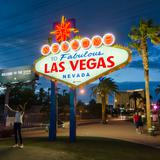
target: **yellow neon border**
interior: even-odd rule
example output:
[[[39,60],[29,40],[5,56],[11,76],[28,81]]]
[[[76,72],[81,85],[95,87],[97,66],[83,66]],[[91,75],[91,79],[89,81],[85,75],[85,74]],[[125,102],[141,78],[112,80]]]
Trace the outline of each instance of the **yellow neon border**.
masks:
[[[121,45],[117,44],[112,47],[116,48],[123,49],[127,51],[129,55],[127,60],[123,63],[117,66],[112,69],[101,74],[97,76],[96,76],[89,80],[77,86],[66,82],[62,80],[59,80],[59,79],[48,76],[45,75],[45,74],[37,72],[35,69],[35,64],[39,61],[45,57],[43,56],[36,60],[35,61],[33,67],[34,65],[33,72],[34,72],[40,76],[43,76],[48,79],[54,82],[58,81],[63,83],[67,85],[72,88],[75,88],[82,87],[92,82],[97,80],[99,78],[109,74],[115,71],[120,69],[128,64],[129,64],[129,63],[131,60],[131,55],[132,53],[130,49]]]

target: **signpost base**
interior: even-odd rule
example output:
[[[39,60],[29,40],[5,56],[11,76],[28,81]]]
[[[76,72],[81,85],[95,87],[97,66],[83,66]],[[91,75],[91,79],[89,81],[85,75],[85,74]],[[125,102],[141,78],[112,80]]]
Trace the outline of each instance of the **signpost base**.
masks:
[[[56,82],[52,82],[51,80],[51,97],[50,112],[50,118],[49,133],[49,140],[51,141],[55,141],[56,139],[56,98],[55,94],[56,86]]]
[[[70,142],[75,142],[76,138],[76,89],[74,89],[70,88]]]

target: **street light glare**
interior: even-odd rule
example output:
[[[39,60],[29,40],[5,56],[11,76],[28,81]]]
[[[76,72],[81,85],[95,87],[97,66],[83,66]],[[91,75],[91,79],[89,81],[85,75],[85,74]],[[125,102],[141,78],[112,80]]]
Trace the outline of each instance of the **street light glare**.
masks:
[[[80,89],[80,94],[84,94],[85,92],[85,90],[84,89]]]

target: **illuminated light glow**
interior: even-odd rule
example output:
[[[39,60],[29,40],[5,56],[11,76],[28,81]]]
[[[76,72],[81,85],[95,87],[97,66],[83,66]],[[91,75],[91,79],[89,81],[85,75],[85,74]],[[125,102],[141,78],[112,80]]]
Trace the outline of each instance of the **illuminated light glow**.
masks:
[[[41,53],[43,56],[47,56],[50,52],[50,45],[46,44],[42,46],[41,49]]]
[[[94,47],[92,44],[89,49],[85,50],[81,47],[79,50],[75,51],[71,49],[68,53],[65,52],[60,50],[59,54],[49,54],[48,56],[39,58],[35,63],[34,67],[36,73],[45,76],[54,81],[59,81],[68,85],[75,88],[78,87],[86,85],[96,80],[101,77],[111,73],[123,67],[129,63],[131,59],[131,51],[128,49],[124,47],[120,46],[113,46],[113,47],[102,45],[99,47]]]
[[[115,36],[113,34],[109,33],[108,33],[104,35],[103,38],[103,44],[107,46],[110,46],[114,44],[115,42]]]
[[[55,54],[57,54],[60,50],[60,45],[57,43],[53,43],[51,46],[51,52]]]
[[[86,37],[82,39],[81,42],[81,47],[86,50],[90,48],[91,46],[91,40],[88,38]]]
[[[85,92],[86,91],[82,88],[81,90],[80,88],[80,94],[84,94]]]
[[[93,37],[91,41],[92,41],[92,45],[96,47],[100,47],[102,44],[102,40],[101,36],[97,35]]]
[[[61,51],[66,52],[68,52],[70,49],[70,45],[68,41],[63,41],[61,44]]]
[[[67,19],[63,16],[62,15],[61,23],[60,23],[55,26],[55,30],[49,33],[55,35],[56,41],[60,43],[60,42],[68,40],[70,37],[71,39],[71,33],[74,32],[72,33],[77,33],[79,32],[78,29],[74,28],[71,27],[71,22],[66,20]]]
[[[159,106],[155,105],[153,106],[154,110],[157,110],[159,108],[157,107]]]
[[[129,63],[131,59],[131,52],[128,48],[118,45],[111,46],[115,41],[114,35],[110,33],[106,34],[102,37],[98,35],[92,37],[92,40],[86,37],[81,39],[80,41],[76,39],[73,40],[69,43],[68,41],[71,35],[71,32],[77,33],[79,31],[74,28],[71,28],[72,24],[63,17],[62,18],[61,23],[57,24],[54,31],[50,34],[54,34],[57,41],[57,45],[54,43],[51,47],[48,45],[43,45],[42,50],[43,55],[49,55],[47,56],[43,56],[37,60],[34,65],[35,72],[40,75],[44,76],[49,79],[53,81],[59,81],[68,85],[73,88],[80,87],[88,84],[119,69],[123,67]],[[51,49],[52,54],[49,54]],[[54,54],[52,53],[59,53],[60,54]]]
[[[76,39],[73,39],[70,43],[70,47],[71,45],[72,50],[76,51],[80,49],[81,45],[80,47],[80,41]]]
[[[93,39],[91,41],[90,39],[86,37],[80,40],[76,39],[71,40],[70,44],[68,41],[62,41],[60,46],[59,43],[53,43],[51,47],[50,46],[50,50],[49,52],[49,47],[48,43],[47,45],[43,45],[41,51],[42,55],[47,55],[51,52],[55,54],[57,54],[60,50],[64,52],[68,52],[71,48],[74,51],[76,51],[80,49],[81,47],[85,50],[88,50],[90,47],[95,46],[93,47],[98,48],[102,46],[102,44],[106,46],[110,46],[114,44],[115,40],[115,38],[113,34],[109,33],[108,33],[103,36],[103,40],[101,36],[97,35],[91,38]]]

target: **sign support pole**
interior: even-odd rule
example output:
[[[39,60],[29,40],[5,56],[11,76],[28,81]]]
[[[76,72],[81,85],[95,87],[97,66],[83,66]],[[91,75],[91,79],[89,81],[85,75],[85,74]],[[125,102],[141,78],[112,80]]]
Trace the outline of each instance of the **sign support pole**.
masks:
[[[55,141],[56,139],[56,130],[57,132],[56,125],[56,115],[57,117],[56,112],[56,94],[55,96],[56,88],[56,82],[51,81],[51,97],[50,112],[50,119],[49,134],[49,140],[51,141]]]
[[[75,142],[76,138],[76,89],[70,88],[70,142]]]

